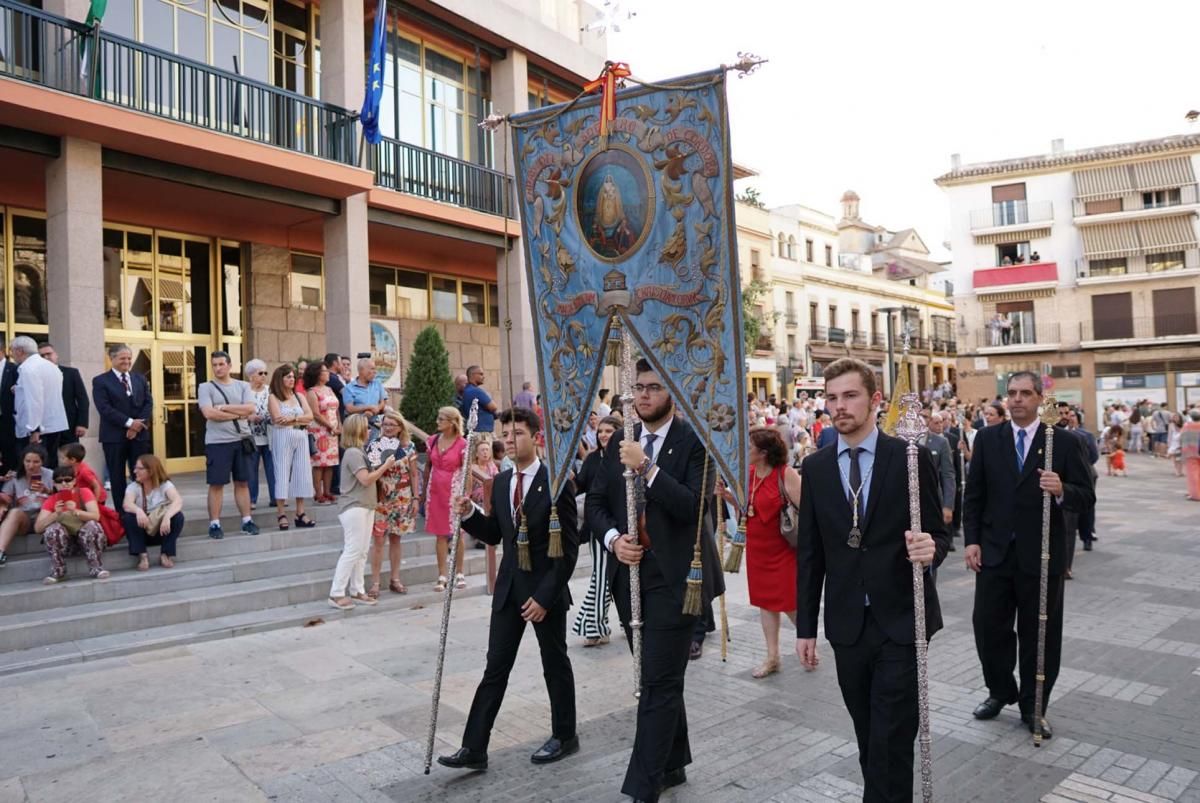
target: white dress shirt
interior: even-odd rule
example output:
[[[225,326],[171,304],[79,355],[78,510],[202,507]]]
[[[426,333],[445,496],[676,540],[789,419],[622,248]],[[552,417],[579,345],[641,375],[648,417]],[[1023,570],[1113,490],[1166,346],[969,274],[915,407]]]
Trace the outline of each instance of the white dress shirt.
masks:
[[[1022,427],[1014,422],[1010,421],[1014,446],[1022,458],[1022,464],[1028,459],[1029,451],[1039,428],[1040,422],[1036,420],[1026,427]],[[1019,432],[1024,430],[1026,434],[1023,454],[1020,450]]]
[[[56,365],[36,354],[31,354],[18,367],[18,382],[15,393],[16,434],[18,438],[25,438],[35,431],[50,434],[64,431],[69,428],[62,396],[62,373]]]
[[[673,420],[673,416],[667,419],[656,431],[652,431],[643,423],[642,428],[642,434],[639,441],[644,452],[646,451],[652,434],[654,437],[654,452],[651,458],[651,466],[646,475],[645,484],[647,488],[651,487],[657,475],[657,460],[667,436]],[[604,535],[604,546],[612,552],[612,544],[620,534],[616,528],[610,528]]]
[[[523,501],[527,498],[531,487],[542,465],[540,459],[535,457],[534,461],[523,470],[518,470],[514,465],[514,482],[519,478],[522,484],[522,493],[521,497]],[[513,497],[514,486],[510,483],[507,496],[512,518],[516,523],[516,512]],[[482,513],[482,508],[474,502],[472,508],[463,519],[469,518],[477,512]]]

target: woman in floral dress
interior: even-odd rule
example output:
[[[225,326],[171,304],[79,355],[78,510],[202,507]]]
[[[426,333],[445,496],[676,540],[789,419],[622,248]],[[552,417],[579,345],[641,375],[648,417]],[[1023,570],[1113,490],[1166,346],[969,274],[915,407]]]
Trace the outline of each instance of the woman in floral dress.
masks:
[[[373,547],[370,559],[372,578],[366,594],[373,598],[379,597],[384,547],[388,546],[390,571],[389,590],[403,595],[407,590],[400,578],[401,560],[401,536],[415,532],[417,507],[416,493],[419,483],[416,452],[412,445],[407,423],[399,413],[389,410],[382,415],[381,434],[367,445],[366,452],[368,466],[372,471],[383,464],[389,456],[395,456],[396,461],[392,469],[384,473],[379,480],[378,495],[373,528]]]
[[[339,441],[340,425],[338,413],[338,400],[332,389],[328,388],[329,370],[322,362],[312,362],[306,368],[303,379],[309,406],[313,413],[313,420],[308,429],[315,448],[310,450],[315,500],[316,504],[329,504],[335,501],[331,491],[334,468],[339,465]]]

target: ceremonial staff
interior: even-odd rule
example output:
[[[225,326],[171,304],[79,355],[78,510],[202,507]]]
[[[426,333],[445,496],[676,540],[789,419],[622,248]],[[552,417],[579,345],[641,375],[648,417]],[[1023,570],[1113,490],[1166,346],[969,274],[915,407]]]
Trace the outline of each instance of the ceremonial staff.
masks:
[[[1040,748],[1043,738],[1043,692],[1045,680],[1045,653],[1047,618],[1048,572],[1050,555],[1051,493],[1043,490],[1039,604],[1036,671],[1035,678],[1035,695],[1033,715],[1034,725],[1033,731],[1034,745]],[[1045,426],[1044,471],[1052,471],[1055,423],[1057,419],[1056,402],[1054,396],[1046,396],[1043,403],[1041,421]]]
[[[454,475],[450,497],[450,515],[451,537],[449,546],[450,558],[450,578],[457,575],[457,545],[460,534],[461,515],[456,502],[463,495],[473,450],[474,432],[477,424],[479,400],[475,398],[471,405],[467,425],[467,447],[464,453],[462,466]],[[424,768],[425,775],[430,774],[435,738],[451,605],[455,582],[446,584],[439,638],[439,648],[436,663],[430,720],[428,729]]]
[[[965,419],[960,408],[956,411],[959,434],[958,458],[959,462],[960,497],[963,505],[965,502],[966,473],[965,452],[967,445],[965,426]]]
[[[931,741],[929,716],[928,673],[928,647],[925,616],[924,569],[919,563],[912,563],[912,579],[914,602],[914,618],[919,714],[919,736],[922,799],[926,803],[933,801]],[[906,450],[910,525],[909,529],[913,535],[922,531],[919,475],[918,466],[919,452],[917,442],[927,429],[920,414],[922,406],[916,393],[905,393],[899,400],[902,413],[896,428],[896,434],[907,442]]]
[[[621,360],[622,406],[625,442],[634,443],[636,436],[636,426],[638,422],[634,396],[635,377],[632,342],[632,336],[627,326],[623,326],[620,317],[614,317],[612,327],[621,330]],[[640,697],[641,691],[642,624],[641,617],[640,566],[632,563],[629,567],[630,597],[630,620],[634,673],[634,697]],[[639,529],[639,485],[634,471],[626,466],[623,476],[625,480],[627,520],[627,533],[637,541]]]

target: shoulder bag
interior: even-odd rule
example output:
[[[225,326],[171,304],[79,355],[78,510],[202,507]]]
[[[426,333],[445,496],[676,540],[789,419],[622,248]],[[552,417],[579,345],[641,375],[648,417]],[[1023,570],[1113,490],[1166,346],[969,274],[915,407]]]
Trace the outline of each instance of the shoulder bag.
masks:
[[[798,506],[793,504],[787,494],[784,478],[784,472],[780,470],[778,478],[779,493],[783,502],[780,512],[780,534],[786,540],[793,550],[797,549],[798,545],[799,523]]]
[[[248,432],[243,433],[239,419],[233,419],[235,430],[239,434],[241,447],[243,454],[248,456],[256,454],[257,448],[252,435]],[[224,391],[218,383],[210,381],[210,385],[220,394],[226,404],[230,403],[228,398]]]

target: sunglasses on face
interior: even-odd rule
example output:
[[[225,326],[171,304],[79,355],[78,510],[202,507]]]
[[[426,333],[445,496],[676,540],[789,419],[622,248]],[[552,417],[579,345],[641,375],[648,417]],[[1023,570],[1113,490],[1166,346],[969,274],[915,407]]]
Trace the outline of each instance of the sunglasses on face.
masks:
[[[54,481],[56,485],[71,485],[75,484],[76,479],[58,479]]]

